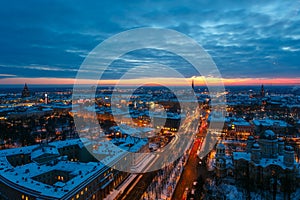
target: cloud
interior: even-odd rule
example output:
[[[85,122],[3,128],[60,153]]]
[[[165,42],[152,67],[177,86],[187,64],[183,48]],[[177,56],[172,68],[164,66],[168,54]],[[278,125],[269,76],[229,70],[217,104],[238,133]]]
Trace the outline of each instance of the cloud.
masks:
[[[282,47],[282,50],[287,51],[295,52],[300,51],[300,49],[296,49],[291,47]]]
[[[170,28],[188,35],[196,40],[212,57],[224,78],[243,77],[253,78],[274,77],[294,78],[299,77],[300,51],[300,1],[249,1],[241,2],[216,0],[218,1],[139,1],[135,2],[115,1],[110,2],[96,1],[89,1],[89,3],[78,1],[34,1],[29,1],[23,2],[0,2],[0,9],[0,27],[0,57],[1,63],[0,74],[11,74],[12,69],[16,77],[35,77],[74,78],[79,67],[88,53],[97,45],[105,39],[122,31],[139,27],[153,27]],[[140,65],[149,67],[153,63],[157,63],[171,66],[187,77],[199,75],[186,61],[173,55],[157,51],[144,50],[133,54],[125,55],[115,62],[106,73],[107,79],[117,79],[131,67]]]
[[[6,77],[4,78],[9,77],[15,77],[17,75],[13,74],[0,74],[0,77]]]

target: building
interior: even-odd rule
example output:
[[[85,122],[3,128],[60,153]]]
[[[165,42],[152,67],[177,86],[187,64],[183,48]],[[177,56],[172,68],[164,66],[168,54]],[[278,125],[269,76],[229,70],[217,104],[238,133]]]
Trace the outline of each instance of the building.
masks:
[[[50,115],[53,113],[53,109],[51,108],[43,107],[33,106],[29,107],[21,106],[16,108],[10,112],[7,113],[7,117],[10,119],[23,119],[33,117],[37,118],[40,117],[48,115]]]
[[[263,84],[261,87],[261,92],[260,93],[261,97],[265,97],[265,93],[264,86]]]
[[[228,118],[226,118],[222,112],[217,111],[215,112],[211,112],[208,117],[207,121],[208,125],[206,126],[210,127],[211,130],[217,132],[221,131],[222,132],[227,132]]]
[[[48,144],[28,146],[20,148],[10,149],[0,151],[0,199],[20,199],[24,200],[39,199],[68,199],[72,200],[79,199],[103,199],[128,176],[128,172],[122,172],[109,167],[99,162],[89,153],[85,147],[89,145],[89,140],[72,139],[74,140],[58,141]]]
[[[166,130],[172,131],[175,132],[179,130],[181,121],[185,118],[185,115],[176,113],[168,112],[165,115],[162,111],[162,113],[155,113],[151,116],[153,120],[153,124],[154,124],[156,128],[160,128]]]
[[[228,120],[226,120],[226,124],[228,127],[227,135],[232,136],[238,137],[239,138],[243,138],[247,139],[247,137],[254,134],[254,125],[253,125],[249,122],[242,118],[233,118],[233,117]]]
[[[48,94],[46,92],[44,95],[44,103],[46,104],[50,103],[49,102]]]
[[[279,135],[280,136],[285,136],[284,132],[285,133],[287,133],[287,131],[290,126],[288,123],[282,120],[276,120],[267,118],[265,119],[256,119],[252,121],[252,122],[254,126],[254,131],[257,133],[263,132],[266,130],[272,130],[274,133]]]
[[[26,83],[25,83],[22,93],[22,98],[29,97],[31,96],[30,93],[29,89]]]
[[[221,178],[223,182],[232,182],[233,176],[233,169],[232,156],[228,155],[228,148],[226,153],[226,147],[222,141],[220,141],[216,146],[216,151],[213,163],[214,171],[216,176],[218,180],[221,180]]]
[[[225,145],[222,143],[218,143],[216,147],[215,164],[215,168],[216,176],[220,178],[222,178],[226,176],[227,174],[226,162],[225,153]]]
[[[299,118],[296,124],[296,128],[297,134],[300,134],[300,120]]]
[[[238,185],[243,185],[246,187],[250,186],[252,190],[259,189],[273,191],[281,191],[290,194],[295,190],[299,181],[299,164],[295,162],[293,147],[288,146],[284,146],[284,142],[282,138],[278,138],[272,130],[267,130],[261,133],[258,141],[255,141],[254,137],[250,136],[248,138],[246,151],[242,152],[233,152],[234,175]]]
[[[194,78],[192,81],[192,87],[193,91],[195,91],[195,87],[194,89],[195,86],[194,85]]]

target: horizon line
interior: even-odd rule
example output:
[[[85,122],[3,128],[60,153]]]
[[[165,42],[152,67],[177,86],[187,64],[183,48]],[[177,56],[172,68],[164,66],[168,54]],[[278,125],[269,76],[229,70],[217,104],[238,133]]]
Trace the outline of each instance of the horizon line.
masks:
[[[130,79],[112,80],[114,79],[106,80],[77,79],[71,78],[8,78],[0,79],[0,86],[21,85],[28,84],[26,85],[45,86],[64,86],[73,85],[114,86],[138,86],[136,85],[145,86],[187,86],[191,85],[194,80],[194,86],[246,86],[267,85],[290,86],[296,86],[300,85],[300,78],[225,78],[201,77],[179,78],[166,78],[162,77],[160,78],[156,78]]]

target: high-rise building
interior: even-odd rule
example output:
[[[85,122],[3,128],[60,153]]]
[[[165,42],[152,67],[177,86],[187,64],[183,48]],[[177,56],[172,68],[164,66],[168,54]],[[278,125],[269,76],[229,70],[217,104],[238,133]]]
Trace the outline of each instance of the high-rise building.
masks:
[[[225,147],[223,143],[221,141],[218,145],[217,143],[216,150],[216,176],[220,178],[225,177],[226,175],[226,164],[225,151]]]

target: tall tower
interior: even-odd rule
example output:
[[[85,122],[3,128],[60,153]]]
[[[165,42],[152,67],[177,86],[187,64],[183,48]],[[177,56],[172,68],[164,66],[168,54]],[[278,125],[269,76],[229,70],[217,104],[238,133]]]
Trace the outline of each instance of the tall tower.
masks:
[[[283,138],[278,138],[278,154],[280,155],[284,155],[284,143]]]
[[[254,163],[259,164],[261,159],[261,151],[260,147],[258,143],[254,143],[252,148],[251,159]]]
[[[22,97],[29,97],[30,96],[30,92],[26,83],[25,83],[22,93]]]
[[[294,160],[294,151],[293,147],[289,146],[286,146],[284,150],[284,163],[287,167],[291,167],[293,166],[295,161]]]
[[[45,95],[44,99],[45,97],[44,102],[46,104],[48,104],[48,95],[49,94],[45,93]]]
[[[216,160],[216,165],[215,169],[216,175],[217,177],[221,178],[226,176],[226,164],[225,151],[225,147],[223,143],[221,142],[217,144],[216,149],[216,156],[215,154]]]
[[[262,83],[261,89],[261,93],[260,91],[261,97],[262,97],[266,96],[265,95],[264,85]]]
[[[252,148],[254,143],[255,143],[255,141],[253,136],[249,136],[247,141],[246,152],[251,153]]]
[[[194,78],[192,81],[192,88],[194,92]]]

